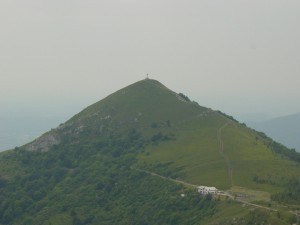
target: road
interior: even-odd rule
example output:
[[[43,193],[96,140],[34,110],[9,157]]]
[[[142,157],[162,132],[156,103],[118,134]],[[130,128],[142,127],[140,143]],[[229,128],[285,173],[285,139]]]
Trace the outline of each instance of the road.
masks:
[[[158,177],[162,179],[181,184],[189,187],[196,188],[200,185],[197,185],[184,181],[163,176],[153,172],[137,168],[131,167],[131,169],[149,174],[149,175]],[[240,203],[242,203],[246,205],[253,206],[255,207],[264,209],[277,212],[277,210],[267,207],[261,205],[255,204],[242,200],[236,198],[228,192],[219,190],[221,193],[216,195],[228,196],[231,199]]]

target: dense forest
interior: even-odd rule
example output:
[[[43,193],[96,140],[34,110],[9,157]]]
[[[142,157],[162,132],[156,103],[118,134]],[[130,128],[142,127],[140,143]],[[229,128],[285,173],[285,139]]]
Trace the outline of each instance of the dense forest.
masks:
[[[24,151],[21,147],[5,155],[1,160],[20,162],[19,169],[14,177],[0,179],[0,224],[135,224],[197,224],[201,219],[215,213],[218,202],[214,200],[210,196],[202,197],[195,191],[186,189],[179,185],[130,168],[135,161],[135,154],[143,149],[144,141],[138,133],[132,131],[125,137],[107,137],[102,139],[81,141],[80,143],[67,142],[53,147],[51,151],[45,153]]]

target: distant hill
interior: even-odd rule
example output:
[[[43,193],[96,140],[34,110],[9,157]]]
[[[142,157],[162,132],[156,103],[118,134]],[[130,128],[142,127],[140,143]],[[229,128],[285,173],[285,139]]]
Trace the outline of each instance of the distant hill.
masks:
[[[261,131],[265,133],[269,136],[281,143],[291,148],[297,149],[295,150],[299,152],[300,152],[300,113],[292,115],[276,118],[269,120],[261,122],[247,122],[248,125],[259,131]]]
[[[95,225],[186,224],[209,224],[213,225],[242,224],[288,224],[300,222],[296,211],[300,209],[300,155],[269,138],[264,134],[249,128],[224,113],[201,106],[183,94],[174,92],[156,80],[145,79],[122,89],[83,110],[58,127],[47,132],[35,140],[18,148],[0,153],[0,224],[80,225],[85,224]],[[216,187],[221,193],[203,196],[198,193],[196,187],[203,186]]]

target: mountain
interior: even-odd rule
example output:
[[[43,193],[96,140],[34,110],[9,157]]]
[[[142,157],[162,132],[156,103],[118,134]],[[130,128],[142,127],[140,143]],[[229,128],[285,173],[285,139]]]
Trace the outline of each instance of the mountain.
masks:
[[[276,118],[269,120],[261,122],[247,122],[247,124],[255,129],[266,133],[267,135],[289,147],[296,149],[299,153],[300,149],[300,113],[297,113],[297,114],[281,117]]]
[[[279,144],[266,136],[247,127],[226,114],[199,105],[183,94],[174,92],[155,80],[145,79],[122,89],[83,110],[58,127],[51,130],[32,142],[0,154],[0,224],[96,224],[257,224],[289,224],[299,222],[298,213],[300,199],[300,154]],[[218,194],[202,196],[197,191],[196,186],[206,186],[215,187],[220,191]]]

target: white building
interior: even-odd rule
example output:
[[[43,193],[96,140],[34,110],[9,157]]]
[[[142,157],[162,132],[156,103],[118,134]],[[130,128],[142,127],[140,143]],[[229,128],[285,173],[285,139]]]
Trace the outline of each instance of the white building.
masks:
[[[203,195],[212,194],[216,194],[218,191],[218,189],[214,187],[200,186],[197,188],[199,193]]]

